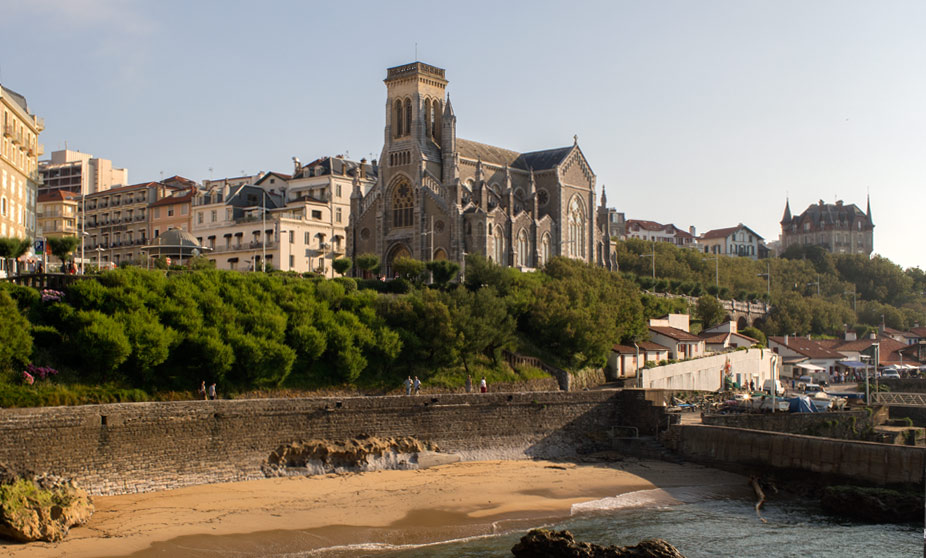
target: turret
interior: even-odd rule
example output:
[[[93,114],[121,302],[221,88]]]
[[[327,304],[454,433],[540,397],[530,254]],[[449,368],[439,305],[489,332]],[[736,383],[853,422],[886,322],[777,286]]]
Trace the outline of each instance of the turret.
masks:
[[[786,197],[786,205],[782,219],[780,223],[782,225],[786,225],[791,223],[792,217],[789,205],[789,201]]]

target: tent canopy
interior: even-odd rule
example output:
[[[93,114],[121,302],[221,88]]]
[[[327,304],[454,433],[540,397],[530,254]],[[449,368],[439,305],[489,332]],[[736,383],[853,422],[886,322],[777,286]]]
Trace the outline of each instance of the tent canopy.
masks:
[[[794,364],[794,367],[802,368],[806,370],[817,371],[822,371],[826,369],[816,365],[805,363]]]
[[[861,368],[866,368],[869,366],[862,362],[858,361],[841,361],[837,363],[844,367],[856,369]]]

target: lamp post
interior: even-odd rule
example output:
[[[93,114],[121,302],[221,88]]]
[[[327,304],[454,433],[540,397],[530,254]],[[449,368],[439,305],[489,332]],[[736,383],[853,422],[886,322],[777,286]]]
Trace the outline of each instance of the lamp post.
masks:
[[[843,295],[846,295],[851,294],[853,297],[853,312],[857,312],[857,305],[856,307],[857,299],[857,295],[856,291],[844,291]]]
[[[94,250],[97,252],[97,256],[98,262],[97,272],[101,271],[102,267],[101,266],[101,256],[105,249],[99,246]]]
[[[771,262],[767,261],[767,272],[765,273],[761,273],[757,274],[757,277],[765,277],[767,280],[767,295],[770,299],[770,263]]]
[[[261,262],[262,266],[262,272],[266,273],[266,190],[262,190],[262,236],[261,234],[262,242],[262,258]]]
[[[84,269],[85,251],[85,238],[87,235],[85,228],[86,210],[85,196],[81,195],[82,208],[80,213],[81,235],[81,253],[80,274],[83,275],[85,271]]]
[[[652,277],[654,281],[655,279],[655,254],[656,256],[655,247],[655,241],[654,239],[652,249],[652,253],[650,254],[641,254],[640,257],[651,257],[652,259]]]
[[[820,277],[818,273],[817,275],[817,280],[813,282],[809,282],[808,281],[807,286],[816,285],[817,291],[817,295],[819,298],[820,294]]]

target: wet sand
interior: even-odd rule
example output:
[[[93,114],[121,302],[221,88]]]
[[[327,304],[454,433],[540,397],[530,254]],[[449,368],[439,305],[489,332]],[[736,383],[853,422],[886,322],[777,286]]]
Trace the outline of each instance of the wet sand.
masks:
[[[95,497],[96,511],[88,525],[73,529],[63,543],[0,544],[0,554],[15,558],[64,556],[72,558],[127,556],[146,558],[157,556],[181,557],[256,556],[366,543],[397,545],[417,544],[482,535],[568,517],[574,504],[645,490],[697,486],[732,491],[747,490],[743,477],[693,465],[631,460],[613,463],[579,464],[528,460],[465,462],[412,471],[383,471],[353,474],[282,478],[198,486],[153,493]],[[665,494],[665,504],[673,500]]]

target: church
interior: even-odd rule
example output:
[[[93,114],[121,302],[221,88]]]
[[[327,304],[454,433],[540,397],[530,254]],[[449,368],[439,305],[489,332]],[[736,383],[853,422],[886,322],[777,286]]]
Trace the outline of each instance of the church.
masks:
[[[456,137],[456,117],[446,91],[445,69],[418,62],[388,68],[385,83],[387,90],[384,141],[376,183],[366,193],[358,182],[352,191],[347,253],[353,259],[362,254],[378,255],[384,275],[393,275],[392,264],[397,258],[409,257],[424,261],[447,259],[462,264],[467,254],[479,253],[499,264],[526,270],[540,268],[553,256],[564,256],[612,268],[611,245],[607,230],[607,212],[604,192],[599,207],[595,201],[596,178],[576,140],[569,146],[523,153]]]

